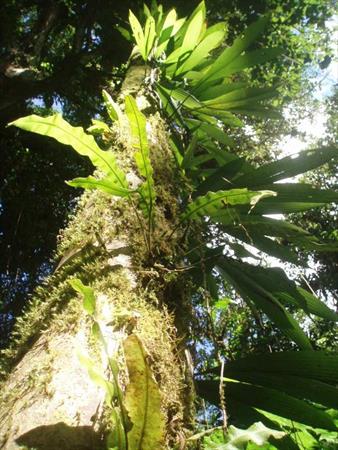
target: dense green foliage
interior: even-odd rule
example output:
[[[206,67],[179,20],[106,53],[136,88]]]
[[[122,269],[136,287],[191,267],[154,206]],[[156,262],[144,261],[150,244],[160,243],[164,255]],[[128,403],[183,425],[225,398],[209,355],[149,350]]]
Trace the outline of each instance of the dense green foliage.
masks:
[[[62,182],[75,176],[83,177],[89,174],[89,167],[84,159],[79,160],[53,140],[45,141],[36,136],[4,128],[7,123],[21,116],[33,113],[49,114],[52,106],[62,109],[63,114],[75,124],[89,125],[90,118],[103,111],[100,92],[103,87],[112,92],[118,90],[126,68],[126,63],[133,44],[123,36],[130,36],[127,20],[129,8],[142,17],[142,1],[71,1],[4,0],[0,6],[0,53],[1,57],[0,74],[0,139],[2,151],[1,178],[1,223],[0,248],[2,257],[0,265],[1,295],[0,343],[5,344],[14,319],[21,312],[28,294],[36,283],[51,270],[50,257],[55,247],[58,230],[64,226],[66,217],[72,208],[75,191]],[[324,22],[331,17],[334,3],[308,0],[281,2],[275,0],[263,1],[229,1],[209,0],[207,4],[209,25],[224,20],[226,29],[226,42],[230,42],[248,25],[265,13],[271,14],[271,20],[255,46],[273,46],[282,48],[282,57],[261,69],[257,67],[253,68],[256,82],[278,83],[279,97],[275,101],[283,103],[296,98],[308,98],[305,94],[309,91],[308,74],[326,66],[332,57],[328,47],[330,35]],[[264,120],[249,118],[249,122],[255,126],[259,142],[253,140],[239,130],[233,133],[237,150],[256,162],[268,159],[271,145],[283,133],[294,132],[293,125],[283,120],[264,126]],[[181,16],[190,13],[197,1],[165,1],[165,9],[174,6]]]
[[[315,446],[317,442],[334,439],[337,399],[337,355],[313,350],[313,344],[301,322],[305,314],[337,322],[338,315],[311,292],[286,276],[281,268],[251,262],[262,252],[267,259],[273,257],[296,265],[301,263],[295,248],[319,252],[337,251],[336,242],[326,241],[327,236],[313,236],[309,231],[280,218],[270,218],[268,214],[287,214],[308,211],[337,201],[337,193],[329,187],[320,190],[309,183],[278,183],[337,159],[338,149],[331,144],[258,166],[236,154],[232,127],[243,127],[249,117],[263,119],[266,126],[281,116],[270,100],[278,95],[273,86],[261,87],[250,81],[253,67],[262,65],[281,54],[279,48],[251,48],[263,31],[269,19],[265,16],[250,25],[236,38],[231,46],[222,47],[226,28],[223,22],[206,28],[206,6],[202,1],[187,19],[178,19],[175,10],[165,13],[162,7],[144,8],[144,26],[131,12],[129,18],[136,44],[130,61],[143,59],[146,77],[140,94],[149,109],[161,111],[171,129],[172,145],[178,172],[187,181],[180,186],[181,214],[176,218],[176,227],[186,225],[184,262],[194,281],[193,301],[196,311],[204,311],[210,326],[211,344],[218,359],[217,366],[214,358],[200,358],[200,369],[195,381],[199,395],[227,412],[230,421],[237,426],[248,427],[259,420],[270,427],[284,430],[288,435],[257,425],[245,432],[231,427],[224,438],[217,430],[204,440],[204,449],[252,448],[249,440],[255,445],[264,444],[270,436],[281,441],[277,448],[301,448],[304,440]],[[157,225],[153,213],[157,198],[147,138],[146,118],[131,95],[125,99],[125,111],[129,121],[138,172],[144,182],[133,190],[111,151],[102,150],[91,135],[86,134],[81,127],[73,127],[58,114],[46,117],[31,115],[11,122],[17,127],[56,139],[60,143],[72,146],[79,154],[87,156],[100,172],[87,178],[77,178],[68,184],[74,186],[101,190],[109,194],[123,197],[145,213],[138,219],[145,231],[144,236],[150,263],[157,259],[152,244],[152,234]],[[223,311],[230,307],[232,299],[218,299],[229,286],[244,300],[258,324],[272,323],[274,332],[283,334],[299,350],[276,352],[265,355],[254,355],[224,363],[224,357],[230,357],[216,342],[227,338],[216,334],[217,322]],[[140,426],[145,437],[128,436],[133,448],[151,448],[161,425],[155,419],[158,400],[154,387],[150,411],[152,428],[143,421]],[[136,424],[143,420],[134,401],[140,393],[140,387],[133,387],[133,395],[127,395],[126,405]],[[133,373],[133,364],[142,365],[145,359],[141,345],[129,339],[135,361],[127,360],[128,370]],[[123,121],[123,114],[104,92],[105,103],[112,121]],[[105,133],[110,126],[93,121],[92,133]],[[172,254],[171,264],[175,267],[182,263],[182,253]],[[188,226],[196,221],[200,230],[198,242]],[[90,299],[84,307],[93,315],[93,307]],[[142,372],[149,378],[146,363]],[[223,413],[223,428],[228,427]],[[165,237],[170,240],[175,230]]]

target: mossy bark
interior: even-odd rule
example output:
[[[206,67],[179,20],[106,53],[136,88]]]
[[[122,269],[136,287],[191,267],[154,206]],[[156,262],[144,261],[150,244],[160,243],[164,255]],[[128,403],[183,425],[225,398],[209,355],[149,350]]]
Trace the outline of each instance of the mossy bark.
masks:
[[[2,365],[6,380],[2,383],[0,399],[0,448],[6,450],[25,448],[69,450],[104,448],[104,393],[92,382],[77,356],[78,351],[93,352],[90,334],[90,323],[82,308],[82,300],[69,285],[69,279],[76,276],[94,289],[97,297],[99,321],[109,346],[117,348],[128,333],[133,332],[139,336],[149,356],[149,362],[161,392],[163,413],[166,421],[166,434],[162,448],[184,448],[182,442],[187,428],[191,425],[192,387],[186,373],[185,341],[188,323],[188,300],[190,282],[184,271],[173,269],[173,261],[179,261],[184,244],[182,239],[183,233],[177,225],[178,207],[177,174],[164,123],[158,114],[148,117],[149,135],[157,198],[150,250],[146,245],[144,220],[135,204],[95,191],[83,194],[67,228],[62,232],[57,252],[59,267],[37,290],[25,313],[16,326],[12,346],[4,352]],[[137,184],[127,122],[124,126],[116,128],[109,137],[113,150],[131,179]],[[133,318],[132,331],[128,325],[128,317]],[[123,370],[122,358],[119,363]]]

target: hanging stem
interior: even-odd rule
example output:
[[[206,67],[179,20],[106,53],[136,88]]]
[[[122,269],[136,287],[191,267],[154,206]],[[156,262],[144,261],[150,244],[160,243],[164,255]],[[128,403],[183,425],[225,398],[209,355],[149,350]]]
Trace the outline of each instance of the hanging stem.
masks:
[[[220,407],[222,412],[223,426],[223,433],[225,437],[225,435],[227,431],[227,421],[226,404],[225,400],[224,381],[224,367],[225,363],[224,362],[224,358],[219,357],[221,364],[220,380],[219,389],[220,403]]]

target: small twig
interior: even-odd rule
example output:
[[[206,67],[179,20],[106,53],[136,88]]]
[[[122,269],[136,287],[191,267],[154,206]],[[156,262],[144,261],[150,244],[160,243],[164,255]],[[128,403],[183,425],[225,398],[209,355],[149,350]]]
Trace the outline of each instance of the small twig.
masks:
[[[309,283],[305,277],[301,274],[301,277],[311,292],[315,297],[316,295],[315,291],[314,291]]]
[[[161,270],[168,273],[172,273],[176,272],[181,273],[179,272],[184,272],[195,269],[199,266],[195,265],[193,265],[182,267],[178,267],[168,268],[158,263],[154,263],[154,267],[159,270]]]
[[[209,428],[206,430],[194,435],[189,437],[187,440],[190,441],[195,441],[199,440],[203,437],[213,433],[215,431],[221,429],[221,427],[216,427],[212,428]]]

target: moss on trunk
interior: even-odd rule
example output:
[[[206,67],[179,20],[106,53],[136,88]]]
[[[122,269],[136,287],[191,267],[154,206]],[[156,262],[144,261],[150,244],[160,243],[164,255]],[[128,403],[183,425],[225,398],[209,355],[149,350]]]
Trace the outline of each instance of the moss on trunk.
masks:
[[[0,409],[0,449],[12,450],[21,446],[43,449],[61,448],[67,450],[100,448],[105,430],[103,394],[90,380],[76,355],[77,349],[93,351],[89,331],[90,325],[83,311],[81,300],[74,292],[69,283],[70,278],[77,277],[93,288],[97,296],[100,322],[110,346],[117,346],[130,330],[126,323],[129,317],[133,318],[132,331],[139,336],[149,354],[149,362],[161,392],[163,413],[166,419],[167,437],[163,448],[170,448],[182,441],[185,431],[191,424],[192,387],[186,376],[184,351],[188,322],[185,317],[188,313],[188,300],[190,282],[184,271],[173,269],[173,262],[179,261],[184,247],[183,232],[175,221],[178,209],[178,184],[173,157],[168,144],[168,136],[162,119],[156,114],[148,118],[149,136],[157,197],[155,212],[155,225],[151,238],[151,250],[145,243],[145,223],[134,204],[96,191],[87,193],[82,196],[68,226],[60,235],[56,258],[59,262],[57,269],[37,290],[25,313],[17,322],[11,347],[3,353],[2,368],[4,379],[1,390]],[[115,153],[131,179],[137,183],[127,120],[125,125],[114,128],[109,138]],[[122,357],[118,362],[123,367]]]

